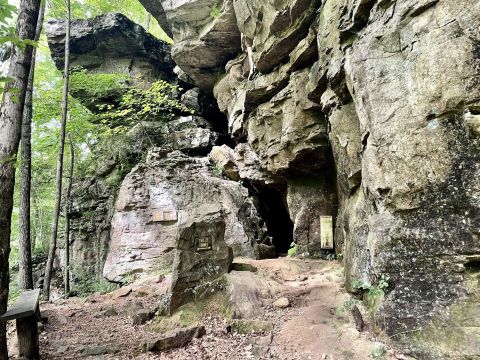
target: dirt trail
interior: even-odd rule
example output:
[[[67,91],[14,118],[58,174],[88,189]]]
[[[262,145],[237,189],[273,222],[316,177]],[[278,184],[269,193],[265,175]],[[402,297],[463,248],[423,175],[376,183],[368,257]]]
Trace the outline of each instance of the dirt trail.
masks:
[[[159,338],[159,334],[153,331],[150,321],[143,325],[132,325],[132,315],[155,307],[169,286],[169,277],[152,277],[105,295],[93,295],[86,299],[74,298],[40,306],[43,316],[49,318],[40,336],[42,359],[223,359],[264,359],[313,360],[368,359],[380,348],[386,348],[384,359],[408,359],[401,354],[378,342],[367,332],[359,333],[349,319],[349,315],[339,312],[348,296],[342,288],[342,269],[335,262],[282,258],[260,261],[241,259],[241,262],[250,264],[257,268],[255,276],[275,291],[270,296],[262,299],[262,312],[260,318],[274,324],[272,331],[245,335],[228,332],[228,321],[224,320],[217,311],[206,309],[199,322],[205,326],[207,333],[203,338],[194,340],[186,347],[162,353],[146,353],[141,345]],[[288,298],[290,305],[284,309],[272,306],[274,301],[282,297]],[[15,347],[14,341],[15,333],[10,331],[11,349]]]

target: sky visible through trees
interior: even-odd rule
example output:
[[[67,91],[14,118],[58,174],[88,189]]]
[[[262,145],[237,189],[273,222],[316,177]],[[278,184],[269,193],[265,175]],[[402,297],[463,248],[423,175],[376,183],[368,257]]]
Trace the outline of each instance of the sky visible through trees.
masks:
[[[34,258],[42,255],[48,252],[48,243],[54,203],[55,185],[55,163],[57,155],[60,127],[63,80],[61,71],[57,70],[51,57],[45,34],[43,32],[37,47],[37,54],[33,92],[32,153],[31,227]],[[76,156],[75,163],[75,176],[88,174],[92,169],[88,169],[89,159],[93,146],[106,139],[109,129],[90,122],[92,114],[74,98],[70,98],[67,132],[73,144]],[[72,2],[72,19],[86,18],[109,12],[121,12],[144,27],[149,22],[149,30],[153,35],[167,41],[171,41],[161,29],[153,18],[149,18],[147,13],[141,4],[136,0],[81,0]],[[10,299],[16,298],[19,293],[17,281],[18,259],[18,219],[19,215],[18,204],[18,191],[20,179],[17,165],[17,170],[14,208],[12,217],[11,252],[10,258],[11,280]],[[45,21],[54,18],[64,18],[66,10],[64,0],[47,0]],[[66,147],[65,162],[70,158],[69,147]],[[18,0],[9,0],[9,4],[18,6]],[[63,229],[63,217],[58,229]],[[14,25],[14,19],[10,22]]]

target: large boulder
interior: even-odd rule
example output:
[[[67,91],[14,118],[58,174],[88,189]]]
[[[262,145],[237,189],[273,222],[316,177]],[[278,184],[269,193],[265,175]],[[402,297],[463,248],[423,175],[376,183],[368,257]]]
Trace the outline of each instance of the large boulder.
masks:
[[[101,105],[118,103],[131,86],[146,88],[157,80],[175,81],[175,76],[173,72],[174,66],[171,56],[171,48],[169,44],[161,40],[157,39],[140,26],[121,14],[117,13],[109,13],[90,19],[78,19],[72,20],[71,27],[70,50],[70,63],[71,73],[69,90],[71,95],[78,99],[91,111],[98,112]],[[58,69],[63,71],[64,63],[65,33],[65,19],[51,19],[46,24],[46,34],[52,57]]]
[[[182,305],[209,295],[216,290],[221,290],[221,277],[229,272],[233,259],[233,249],[226,244],[225,237],[226,225],[222,211],[208,216],[194,218],[194,222],[185,225],[179,229],[176,244],[171,290],[170,312],[173,313]]]
[[[173,59],[180,68],[187,73],[197,86],[203,89],[211,90],[227,62],[235,57],[241,49],[240,33],[236,25],[236,19],[232,0],[192,0],[182,1],[160,0],[141,0],[145,7],[162,25],[166,18],[168,24],[165,28],[173,37],[174,43],[172,50]]]
[[[70,50],[70,63],[72,68],[79,66],[100,73],[122,73],[130,75],[132,78],[139,77],[143,79],[162,78],[167,80],[172,78],[174,65],[171,58],[171,50],[169,44],[156,38],[147,32],[139,25],[133,22],[121,13],[109,13],[90,19],[76,19],[71,21]],[[64,64],[65,29],[65,19],[52,19],[47,22],[45,28],[48,41],[52,56],[57,68],[63,70]]]
[[[233,248],[235,255],[240,255],[254,257],[254,245],[268,240],[265,229],[247,189],[237,182],[221,178],[215,175],[215,168],[210,165],[208,158],[191,158],[177,151],[167,154],[161,149],[150,150],[146,163],[137,165],[124,181],[120,189],[112,222],[112,237],[109,251],[103,274],[110,281],[122,282],[131,272],[171,271],[176,249],[179,245],[177,235],[187,225],[207,219],[216,214],[225,223],[224,238],[225,244]]]

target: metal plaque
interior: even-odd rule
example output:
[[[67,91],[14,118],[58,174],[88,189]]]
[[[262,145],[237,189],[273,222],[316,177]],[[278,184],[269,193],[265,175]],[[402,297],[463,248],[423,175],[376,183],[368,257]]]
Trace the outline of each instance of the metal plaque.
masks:
[[[202,251],[211,250],[212,248],[212,241],[210,237],[204,237],[200,238],[197,238],[196,243],[196,250],[198,251]]]
[[[168,222],[177,221],[178,217],[177,212],[176,210],[161,210],[153,212],[152,217],[153,222]]]

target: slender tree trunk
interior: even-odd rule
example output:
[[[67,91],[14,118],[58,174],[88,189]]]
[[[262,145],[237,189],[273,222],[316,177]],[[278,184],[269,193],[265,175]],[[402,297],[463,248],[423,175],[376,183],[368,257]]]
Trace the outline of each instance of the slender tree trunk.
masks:
[[[147,13],[146,22],[146,31],[149,32],[151,19],[151,14],[149,13]]]
[[[7,76],[13,80],[5,86],[0,113],[0,313],[2,314],[6,311],[9,291],[9,261],[11,226],[11,217],[13,205],[13,196],[15,180],[15,166],[21,133],[21,129],[27,83],[30,69],[33,47],[28,45],[23,51],[14,46]],[[21,39],[34,39],[40,4],[40,0],[21,0],[17,22],[17,36]],[[8,355],[6,341],[6,325],[4,321],[0,325],[0,360],[8,360]],[[16,89],[15,93],[12,89]]]
[[[61,202],[64,149],[68,106],[69,67],[70,20],[70,0],[66,0],[67,15],[65,45],[64,83],[62,109],[62,115],[60,139],[57,162],[56,181],[56,191],[50,242],[49,252],[45,271],[44,286],[43,293],[47,301],[50,297],[50,289],[54,258],[56,250],[59,218]]]
[[[65,201],[65,211],[64,209],[65,217],[65,273],[64,275],[65,295],[68,296],[70,289],[70,238],[70,219],[69,215],[71,208],[71,201],[72,203],[71,194],[73,180],[74,164],[75,155],[73,143],[70,137],[69,145],[70,143],[70,163],[68,183],[66,196]]]
[[[25,97],[25,103],[22,126],[21,141],[21,171],[20,192],[19,215],[19,284],[20,288],[26,290],[33,289],[32,262],[32,257],[30,213],[31,173],[31,126],[33,110],[33,86],[36,55],[36,48],[34,48],[32,54],[32,60]],[[41,5],[38,17],[35,36],[35,42],[39,40],[42,29],[45,7],[45,1]]]

